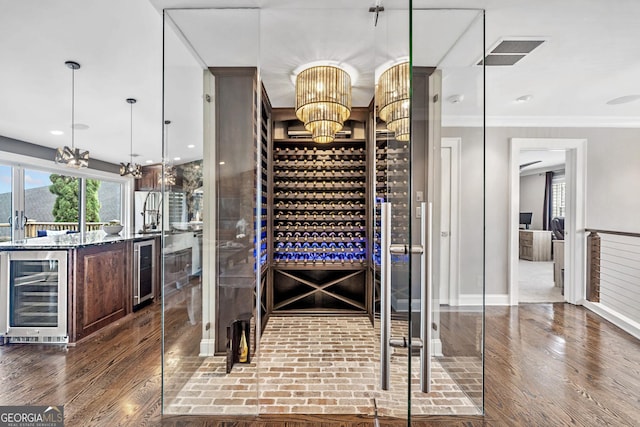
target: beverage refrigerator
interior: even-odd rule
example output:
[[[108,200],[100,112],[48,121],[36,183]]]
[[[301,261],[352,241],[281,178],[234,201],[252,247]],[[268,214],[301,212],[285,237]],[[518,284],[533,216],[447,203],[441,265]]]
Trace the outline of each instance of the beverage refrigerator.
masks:
[[[2,296],[0,306],[0,337],[3,343],[11,342],[18,343],[68,343],[67,316],[67,251],[8,251],[0,253],[0,291]]]

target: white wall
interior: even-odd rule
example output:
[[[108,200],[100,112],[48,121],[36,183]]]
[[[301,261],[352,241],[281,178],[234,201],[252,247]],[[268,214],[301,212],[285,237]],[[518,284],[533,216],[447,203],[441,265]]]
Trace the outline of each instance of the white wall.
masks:
[[[543,230],[544,199],[546,178],[544,173],[536,173],[536,174],[521,176],[520,179],[520,212],[533,212],[531,229],[536,230]]]
[[[487,128],[486,133],[486,218],[485,224],[486,294],[506,294],[508,287],[507,265],[509,178],[509,138],[587,138],[587,227],[640,233],[640,223],[637,219],[640,211],[640,199],[637,188],[640,181],[640,129],[582,128]],[[482,130],[477,128],[446,128],[442,129],[442,137],[460,137],[462,141],[462,155],[461,187],[462,197],[461,216],[460,289],[462,294],[478,294],[477,277],[482,271],[482,182],[483,168],[482,145]]]

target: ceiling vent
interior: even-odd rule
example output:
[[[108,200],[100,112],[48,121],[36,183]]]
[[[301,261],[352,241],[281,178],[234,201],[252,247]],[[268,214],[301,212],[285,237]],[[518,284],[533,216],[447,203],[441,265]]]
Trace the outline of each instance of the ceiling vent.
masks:
[[[489,54],[486,55],[484,59],[486,66],[511,66],[515,64],[543,43],[546,40],[520,39],[502,39],[491,49]],[[476,65],[480,66],[484,62],[481,58]]]

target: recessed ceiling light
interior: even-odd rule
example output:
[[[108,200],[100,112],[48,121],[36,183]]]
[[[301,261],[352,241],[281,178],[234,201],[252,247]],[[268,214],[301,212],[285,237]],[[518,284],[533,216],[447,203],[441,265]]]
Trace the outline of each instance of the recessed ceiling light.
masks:
[[[182,159],[179,157],[174,157],[173,159],[174,161],[178,161]]]
[[[462,102],[464,99],[464,95],[460,94],[456,94],[447,98],[449,102],[454,104]]]
[[[146,160],[145,163],[149,164],[153,163],[153,160]]]
[[[219,163],[220,165],[224,165],[226,163],[224,161],[220,161]]]
[[[89,129],[89,125],[81,123],[77,123],[73,124],[73,129],[78,130],[85,130]]]
[[[194,144],[193,144],[186,145],[188,146],[186,147],[191,149],[195,147],[195,145]]]
[[[49,132],[53,135],[60,136],[58,135],[63,135],[64,133],[63,131],[57,130],[52,130]]]
[[[530,101],[533,97],[532,95],[524,95],[517,98],[516,98],[515,102],[520,103],[525,103]]]
[[[613,99],[606,102],[606,104],[611,105],[616,105],[628,103],[633,102],[640,99],[640,95],[636,94],[632,95],[629,95],[616,98]]]

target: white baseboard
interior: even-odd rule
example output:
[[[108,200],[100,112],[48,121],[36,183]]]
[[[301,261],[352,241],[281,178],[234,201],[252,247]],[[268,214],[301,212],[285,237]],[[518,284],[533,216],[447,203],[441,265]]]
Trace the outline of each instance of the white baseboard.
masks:
[[[437,339],[432,339],[432,356],[435,357],[441,357],[443,356],[442,349],[442,342],[439,338]]]
[[[585,300],[578,302],[582,305],[632,335],[638,339],[640,339],[640,323],[633,320],[601,304]]]
[[[490,306],[509,306],[509,294],[487,294],[484,299],[485,305]],[[483,301],[483,294],[459,294],[459,306],[478,306],[482,305]]]
[[[214,356],[215,352],[215,339],[202,339],[200,343],[200,352],[199,356],[202,357]]]

